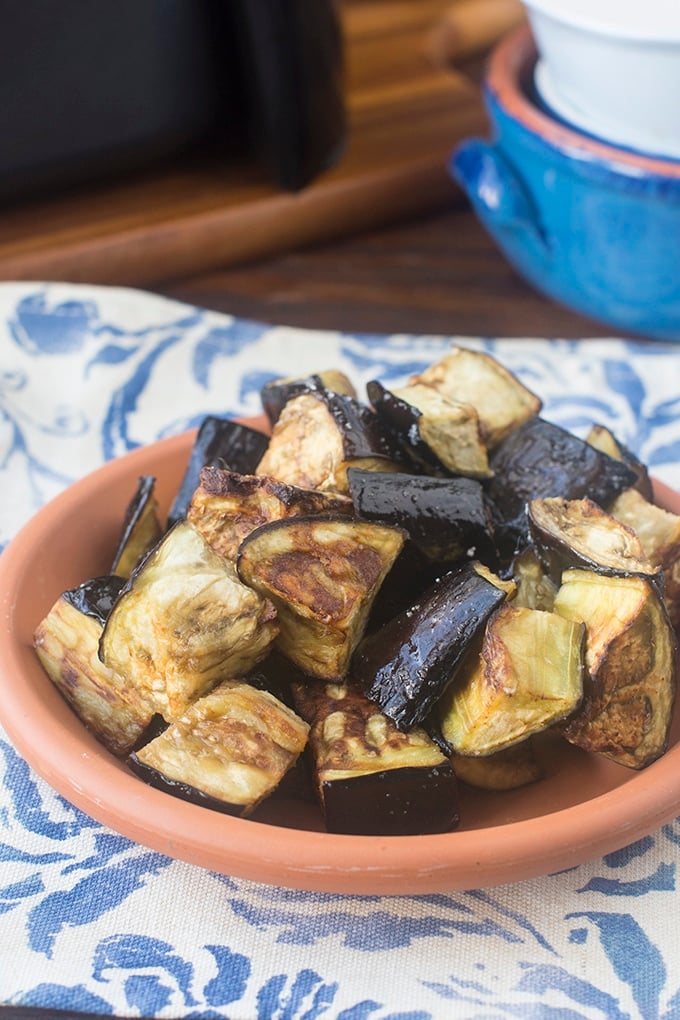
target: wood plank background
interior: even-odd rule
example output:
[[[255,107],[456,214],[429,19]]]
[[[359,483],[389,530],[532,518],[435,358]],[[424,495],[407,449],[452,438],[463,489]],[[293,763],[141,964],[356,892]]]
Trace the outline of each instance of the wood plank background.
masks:
[[[486,133],[487,123],[477,78],[468,71],[496,40],[523,17],[518,0],[345,0],[342,9],[346,62],[347,147],[338,164],[303,191],[293,194],[276,190],[257,167],[191,157],[157,169],[0,210],[0,278],[46,280],[148,286],[221,267],[233,266],[426,214],[461,201],[461,195],[447,172],[447,161],[457,142],[472,134]]]

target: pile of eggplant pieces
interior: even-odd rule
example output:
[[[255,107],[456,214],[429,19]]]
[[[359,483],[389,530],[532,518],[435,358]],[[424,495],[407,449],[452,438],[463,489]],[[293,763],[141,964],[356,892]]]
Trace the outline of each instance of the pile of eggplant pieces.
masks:
[[[538,780],[544,774],[535,742],[545,733],[636,770],[651,764],[667,747],[676,687],[676,630],[680,621],[680,518],[656,505],[646,468],[602,425],[582,439],[541,417],[542,401],[488,353],[455,346],[436,363],[395,389],[373,380],[361,400],[348,377],[335,370],[265,384],[261,397],[272,435],[217,417],[207,417],[197,433],[181,486],[165,520],[159,512],[153,476],[144,476],[129,503],[109,573],[63,593],[35,632],[34,646],[46,671],[78,716],[106,747],[146,781],[168,792],[214,809],[254,818],[261,803],[304,780],[329,832],[390,835],[447,832],[460,825],[459,784],[500,791]]]

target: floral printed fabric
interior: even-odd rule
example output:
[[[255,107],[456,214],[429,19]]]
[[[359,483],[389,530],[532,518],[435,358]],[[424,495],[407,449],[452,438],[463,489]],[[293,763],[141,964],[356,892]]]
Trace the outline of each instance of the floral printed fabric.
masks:
[[[678,962],[680,822],[671,823],[626,849],[556,875],[492,889],[416,896],[347,896],[276,889],[211,873],[147,850],[96,823],[52,791],[21,759],[0,729],[0,1002],[126,1016],[225,1018],[232,1020],[430,1020],[434,1018],[644,1018],[680,1019],[680,966]],[[0,549],[42,504],[77,479],[112,457],[198,423],[205,414],[258,414],[260,388],[265,379],[333,367],[344,369],[360,388],[371,378],[396,383],[445,353],[452,337],[346,335],[245,322],[136,291],[55,284],[0,284]],[[461,343],[491,351],[544,400],[544,416],[582,434],[594,420],[609,427],[666,483],[680,487],[680,363],[676,347],[659,343],[458,338]]]

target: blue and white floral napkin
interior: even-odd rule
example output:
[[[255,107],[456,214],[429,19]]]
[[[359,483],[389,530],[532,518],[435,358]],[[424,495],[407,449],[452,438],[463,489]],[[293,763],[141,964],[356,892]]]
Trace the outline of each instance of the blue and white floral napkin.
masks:
[[[348,896],[276,889],[203,870],[144,849],[93,821],[52,791],[21,759],[0,729],[0,1004],[50,1007],[106,1015],[245,1020],[446,1020],[451,1017],[622,1020],[680,1020],[680,824],[677,820],[623,850],[559,874],[493,889],[414,896]],[[260,385],[268,378],[333,367],[344,369],[360,388],[368,379],[401,380],[442,355],[454,340],[492,352],[544,400],[544,415],[579,434],[595,421],[608,426],[666,483],[680,488],[680,355],[673,345],[606,340],[490,339],[400,335],[382,336],[303,330],[244,321],[133,290],[57,284],[0,284],[0,549],[49,498],[104,461],[199,422],[205,414],[258,414]]]

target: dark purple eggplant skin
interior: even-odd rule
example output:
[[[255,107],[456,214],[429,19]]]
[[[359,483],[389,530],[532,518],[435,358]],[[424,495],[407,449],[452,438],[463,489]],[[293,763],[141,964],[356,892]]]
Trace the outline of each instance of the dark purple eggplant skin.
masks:
[[[244,810],[243,806],[230,804],[208,794],[189,784],[174,780],[166,776],[158,770],[142,762],[134,751],[127,757],[126,762],[128,768],[148,785],[163,792],[193,804],[233,816],[240,816]]]
[[[367,405],[353,397],[325,390],[314,393],[317,398],[322,400],[331,415],[342,438],[344,457],[348,460],[376,457],[401,463],[404,459],[400,446],[375,412]]]
[[[156,480],[154,476],[146,475],[139,478],[138,485],[134,495],[127,507],[122,530],[113,561],[112,571],[114,571],[137,523],[149,500],[153,498]]]
[[[430,560],[443,564],[469,559],[478,559],[494,570],[496,563],[496,552],[493,540],[493,526],[491,510],[487,505],[482,484],[476,479],[461,477],[444,478],[398,472],[386,473],[350,468],[347,473],[350,494],[356,514],[363,519],[395,525],[406,531],[414,545]]]
[[[389,836],[443,833],[456,829],[460,822],[457,780],[451,764],[447,762],[430,768],[402,768],[324,782],[321,787],[322,807],[326,828],[328,832],[372,836]]]
[[[411,606],[377,630],[367,635],[359,645],[352,659],[352,675],[369,699],[403,731],[423,722],[452,680],[471,643],[485,625],[491,614],[506,598],[506,593],[476,571],[471,563],[443,575]]]
[[[193,444],[185,474],[168,515],[167,525],[168,529],[178,521],[185,518],[194,492],[199,485],[201,468],[208,466],[224,467],[239,474],[253,474],[268,445],[269,437],[263,433],[235,421],[208,415],[200,426]]]
[[[489,463],[494,475],[483,484],[493,512],[495,541],[502,561],[507,564],[529,543],[527,503],[534,498],[561,497],[567,499],[589,498],[605,510],[621,492],[635,484],[637,476],[629,466],[603,453],[563,428],[540,417],[534,417],[514,431],[491,452]]]
[[[265,384],[261,389],[260,396],[263,409],[272,426],[276,423],[286,403],[295,397],[308,392],[329,392],[320,375],[313,373],[304,377],[287,380],[274,380]]]
[[[376,380],[372,380],[367,383],[367,396],[377,415],[391,436],[391,441],[400,449],[402,459],[406,459],[412,469],[421,473],[449,476],[450,473],[420,435],[419,420],[421,413],[417,408],[392,393]]]
[[[63,593],[62,598],[80,612],[97,620],[104,626],[112,608],[126,583],[125,579],[116,575],[103,575],[88,580],[80,585]]]

